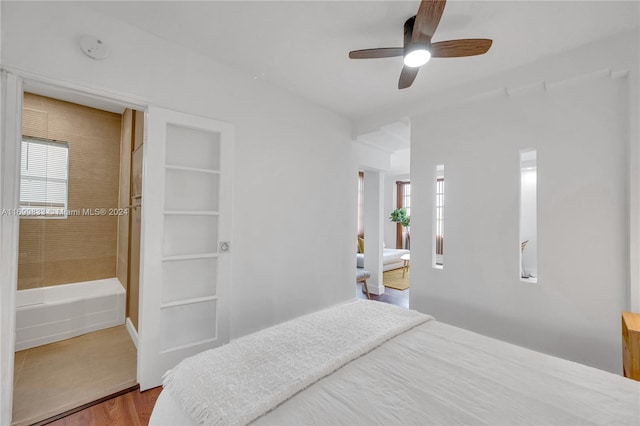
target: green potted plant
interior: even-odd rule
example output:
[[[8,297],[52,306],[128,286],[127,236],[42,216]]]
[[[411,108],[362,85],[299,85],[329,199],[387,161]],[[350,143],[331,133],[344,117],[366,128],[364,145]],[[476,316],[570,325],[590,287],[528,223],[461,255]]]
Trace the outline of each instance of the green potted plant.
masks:
[[[396,209],[392,211],[389,219],[393,222],[398,223],[402,225],[407,236],[407,243],[409,243],[410,239],[409,226],[410,228],[410,217],[407,213],[406,209],[404,207],[402,208]]]

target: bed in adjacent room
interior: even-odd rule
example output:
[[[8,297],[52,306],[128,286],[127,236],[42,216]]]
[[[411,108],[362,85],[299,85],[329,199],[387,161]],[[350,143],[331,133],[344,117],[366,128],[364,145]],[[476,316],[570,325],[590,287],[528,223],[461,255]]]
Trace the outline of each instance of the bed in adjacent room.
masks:
[[[150,425],[235,424],[346,424],[536,424],[595,424],[640,425],[640,383],[614,374],[516,346],[439,322],[427,315],[375,301],[356,300],[284,323],[236,340],[227,345],[186,359],[165,376],[163,389],[152,414]]]

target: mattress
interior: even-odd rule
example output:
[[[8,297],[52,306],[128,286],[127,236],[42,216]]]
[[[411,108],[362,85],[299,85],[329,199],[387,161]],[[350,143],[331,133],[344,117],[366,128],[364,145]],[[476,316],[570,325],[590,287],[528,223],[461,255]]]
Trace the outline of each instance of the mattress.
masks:
[[[276,425],[325,424],[339,425],[378,424],[392,425],[411,424],[521,424],[542,425],[595,424],[640,425],[640,383],[614,374],[516,346],[439,322],[431,320],[402,333],[319,380],[276,406],[270,411],[253,421],[255,425]],[[171,392],[166,389],[159,396],[149,425],[187,425],[196,424],[177,402]]]

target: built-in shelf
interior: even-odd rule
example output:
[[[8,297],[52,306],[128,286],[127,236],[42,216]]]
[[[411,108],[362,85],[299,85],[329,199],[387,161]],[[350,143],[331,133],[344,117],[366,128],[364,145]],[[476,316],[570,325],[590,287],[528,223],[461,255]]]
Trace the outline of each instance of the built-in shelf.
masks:
[[[216,211],[194,210],[165,210],[162,214],[169,215],[182,215],[203,216],[218,216],[220,212]]]
[[[218,170],[207,169],[191,167],[187,166],[167,165],[165,165],[165,169],[170,170],[174,170],[185,171],[203,173],[216,174],[220,174],[220,171]]]
[[[172,302],[164,303],[160,305],[160,308],[163,309],[191,304],[199,303],[217,300],[219,296],[204,296],[206,297],[201,297],[181,300]]]
[[[196,342],[183,345],[167,349],[161,350],[159,354],[165,354],[173,352],[180,351],[187,349],[205,345],[212,344],[218,340],[217,333],[217,328],[215,337]]]
[[[177,255],[173,256],[166,256],[161,259],[163,261],[172,261],[191,260],[206,259],[211,258],[215,258],[219,257],[219,253],[204,253],[202,254]]]
[[[520,281],[524,282],[533,283],[537,283],[537,277],[533,277],[525,278],[521,277],[520,280]]]

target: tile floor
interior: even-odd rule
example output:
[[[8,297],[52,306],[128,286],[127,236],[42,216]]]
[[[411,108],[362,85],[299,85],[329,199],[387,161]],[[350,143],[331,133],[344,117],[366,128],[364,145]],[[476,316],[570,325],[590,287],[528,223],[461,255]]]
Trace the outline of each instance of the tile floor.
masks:
[[[136,349],[124,325],[122,325],[54,343],[16,352],[15,361],[13,405],[13,425],[29,425],[130,387],[136,385]]]

